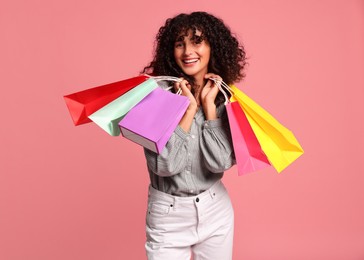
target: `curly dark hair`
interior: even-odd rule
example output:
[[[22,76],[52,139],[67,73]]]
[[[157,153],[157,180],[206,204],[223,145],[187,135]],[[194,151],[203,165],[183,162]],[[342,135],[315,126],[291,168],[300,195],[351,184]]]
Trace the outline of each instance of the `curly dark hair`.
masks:
[[[177,39],[181,34],[188,35],[188,31],[192,30],[194,36],[197,30],[201,31],[203,37],[209,44],[211,48],[210,59],[207,72],[217,74],[222,77],[228,85],[241,80],[245,77],[243,70],[246,64],[246,54],[244,48],[232,34],[230,30],[221,19],[205,12],[193,12],[190,14],[180,14],[172,18],[167,19],[164,26],[161,27],[156,37],[156,44],[154,52],[154,59],[148,66],[144,68],[143,73],[155,75],[166,75],[186,78],[189,82],[194,83],[194,79],[183,72],[177,64],[174,58],[174,45]]]

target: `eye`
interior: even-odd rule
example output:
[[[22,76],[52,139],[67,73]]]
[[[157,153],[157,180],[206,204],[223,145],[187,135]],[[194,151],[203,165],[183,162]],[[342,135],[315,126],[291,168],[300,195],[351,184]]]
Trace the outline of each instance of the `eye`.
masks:
[[[181,42],[176,42],[175,44],[175,48],[182,48],[183,47],[183,43]]]

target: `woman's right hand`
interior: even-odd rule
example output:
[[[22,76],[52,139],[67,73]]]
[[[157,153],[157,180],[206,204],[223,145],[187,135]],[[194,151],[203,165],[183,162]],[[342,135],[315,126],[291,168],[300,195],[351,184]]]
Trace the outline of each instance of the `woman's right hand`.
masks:
[[[188,81],[183,78],[179,78],[182,80],[180,82],[176,82],[174,85],[175,91],[176,93],[180,88],[182,91],[182,95],[188,97],[190,102],[188,107],[187,110],[192,111],[190,112],[196,113],[198,109],[197,103],[195,97],[192,95],[191,90],[191,86],[188,82]]]
[[[192,95],[191,90],[191,85],[185,79],[181,78],[181,82],[175,83],[174,88],[175,86],[176,93],[180,88],[182,91],[182,95],[188,97],[190,101],[190,103],[185,113],[181,119],[179,123],[179,126],[187,133],[189,132],[195,115],[197,113],[198,109],[197,103],[195,97]]]

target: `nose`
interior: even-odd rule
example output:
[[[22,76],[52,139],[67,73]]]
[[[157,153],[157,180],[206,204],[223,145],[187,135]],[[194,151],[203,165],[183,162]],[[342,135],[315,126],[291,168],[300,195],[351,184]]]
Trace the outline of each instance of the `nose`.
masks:
[[[185,45],[184,51],[184,55],[187,56],[192,54],[193,52],[193,48],[192,44],[188,43]]]

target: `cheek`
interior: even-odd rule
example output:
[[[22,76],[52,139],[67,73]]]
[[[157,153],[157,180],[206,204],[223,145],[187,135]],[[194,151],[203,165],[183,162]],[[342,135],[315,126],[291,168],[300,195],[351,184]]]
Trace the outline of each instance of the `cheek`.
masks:
[[[175,60],[179,60],[178,59],[181,55],[181,51],[179,49],[175,49],[174,52],[174,56]]]
[[[204,45],[201,49],[201,52],[206,59],[209,59],[210,57],[210,51],[211,53],[210,48],[211,47],[205,46]]]
[[[210,60],[210,51],[206,52],[205,51],[204,58],[205,56],[205,61],[208,63]]]

